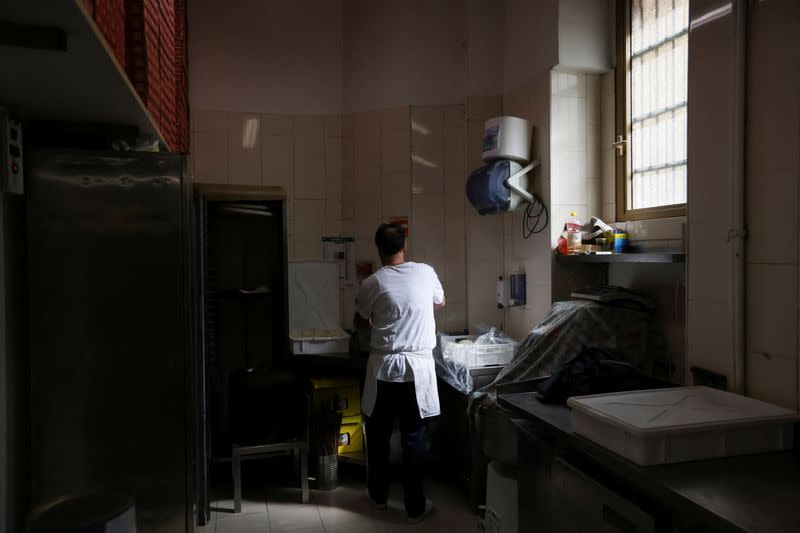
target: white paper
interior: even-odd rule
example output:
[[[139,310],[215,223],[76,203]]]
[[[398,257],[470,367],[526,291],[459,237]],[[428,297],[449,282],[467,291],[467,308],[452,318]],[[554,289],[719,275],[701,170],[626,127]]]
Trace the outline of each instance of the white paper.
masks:
[[[356,280],[355,247],[355,237],[329,236],[331,237],[322,237],[323,257],[323,262],[333,262],[339,264],[339,273],[340,287],[351,287],[355,284]]]

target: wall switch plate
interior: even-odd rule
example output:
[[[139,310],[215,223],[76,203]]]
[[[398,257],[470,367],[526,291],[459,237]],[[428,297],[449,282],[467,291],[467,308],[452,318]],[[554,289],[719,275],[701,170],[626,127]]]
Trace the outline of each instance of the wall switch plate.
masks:
[[[21,124],[9,117],[8,112],[0,107],[0,186],[3,192],[14,194],[24,194],[23,170],[22,133]]]

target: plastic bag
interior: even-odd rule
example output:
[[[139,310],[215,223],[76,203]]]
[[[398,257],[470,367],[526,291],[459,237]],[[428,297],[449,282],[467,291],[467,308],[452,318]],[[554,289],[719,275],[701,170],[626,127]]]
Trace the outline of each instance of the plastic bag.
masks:
[[[507,335],[493,327],[487,325],[488,331],[476,337],[467,335],[453,336],[441,332],[437,333],[437,346],[433,353],[437,369],[437,375],[444,381],[456,389],[466,394],[472,393],[473,387],[473,379],[470,373],[471,368],[490,365],[506,365],[513,359],[518,343]],[[482,329],[475,327],[473,331]]]
[[[495,327],[490,327],[486,333],[480,335],[475,339],[474,344],[479,345],[512,344],[516,346],[517,342],[501,331],[498,331]]]

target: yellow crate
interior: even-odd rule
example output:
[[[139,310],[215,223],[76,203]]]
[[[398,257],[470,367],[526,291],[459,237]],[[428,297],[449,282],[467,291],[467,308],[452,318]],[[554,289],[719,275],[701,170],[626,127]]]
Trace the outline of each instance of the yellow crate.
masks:
[[[360,416],[360,388],[358,380],[351,379],[312,378],[313,391],[312,396],[312,412],[342,412],[343,418]]]
[[[364,438],[362,422],[362,416],[358,416],[343,418],[340,431],[338,452],[339,454],[361,452],[364,448]]]

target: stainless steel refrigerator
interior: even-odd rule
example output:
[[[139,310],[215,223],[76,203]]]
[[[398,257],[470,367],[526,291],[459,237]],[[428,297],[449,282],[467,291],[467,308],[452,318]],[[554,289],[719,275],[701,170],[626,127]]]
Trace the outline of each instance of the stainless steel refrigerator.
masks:
[[[138,533],[169,533],[195,530],[193,514],[197,407],[194,321],[191,213],[189,187],[183,180],[183,158],[170,154],[32,150],[26,153],[26,184],[29,250],[31,470],[32,504],[36,504],[65,494],[111,490],[126,492],[135,499]]]

